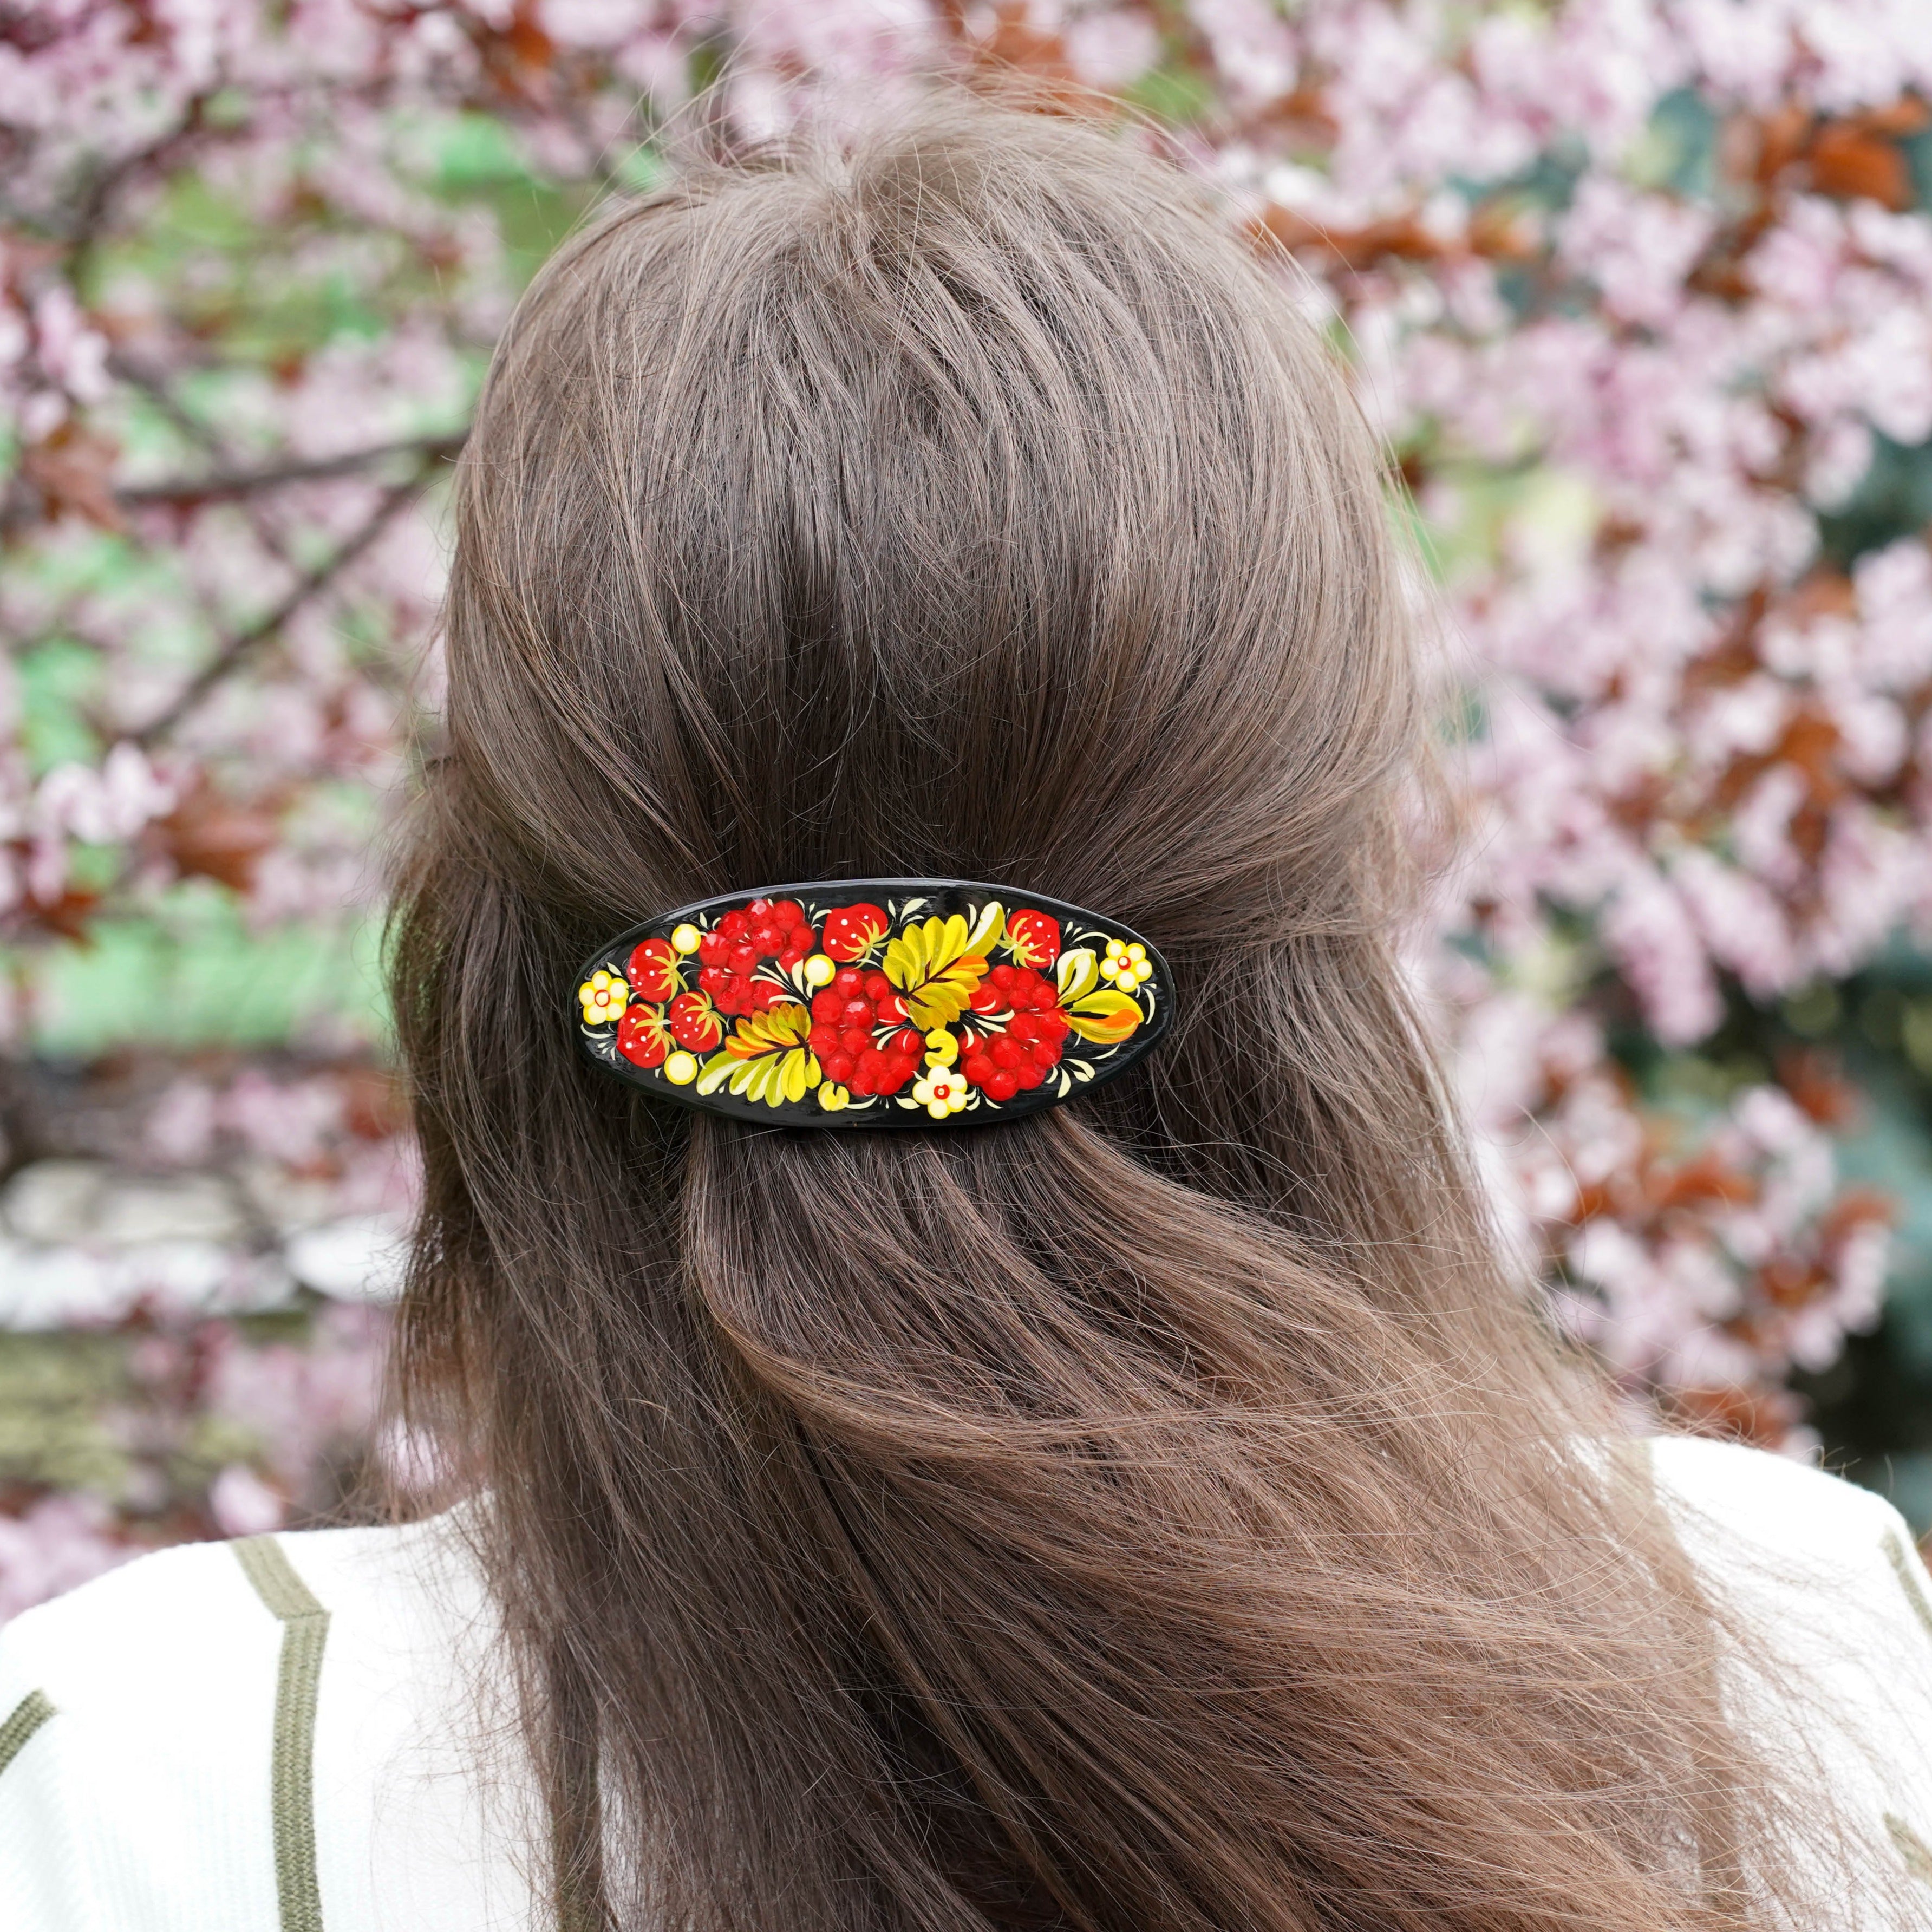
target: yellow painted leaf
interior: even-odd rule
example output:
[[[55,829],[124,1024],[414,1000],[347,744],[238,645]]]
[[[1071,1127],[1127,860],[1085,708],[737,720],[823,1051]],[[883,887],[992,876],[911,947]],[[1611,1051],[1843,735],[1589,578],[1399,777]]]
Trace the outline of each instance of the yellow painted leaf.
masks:
[[[1087,994],[1098,984],[1100,976],[1096,956],[1090,948],[1079,948],[1061,952],[1054,971],[1060,1002],[1064,1006]]]
[[[908,926],[888,944],[884,964],[884,974],[903,996],[910,1021],[923,1033],[949,1025],[964,1012],[988,968],[982,954],[968,950],[972,935],[963,916],[956,914],[945,919],[935,916]]]
[[[956,914],[950,917],[933,916],[923,921],[909,923],[887,946],[884,968],[887,978],[902,992],[910,990],[968,951],[969,931],[964,917]]]
[[[965,953],[985,957],[988,956],[1005,929],[1003,907],[997,902],[989,901],[982,908],[968,935]]]
[[[952,963],[916,992],[904,995],[908,1017],[914,1026],[928,1033],[951,1025],[965,1012],[987,969],[987,961],[976,956],[968,956]]]
[[[774,1107],[801,1099],[808,1088],[818,1084],[820,1072],[816,1057],[804,1043],[812,1026],[808,1010],[800,1004],[784,1004],[762,1013],[742,1016],[721,1051],[706,1062],[696,1082],[698,1092],[710,1095],[728,1082],[728,1090],[735,1096]]]
[[[1109,988],[1087,994],[1065,1007],[1072,1028],[1084,1039],[1096,1044],[1114,1045],[1128,1038],[1136,1030],[1144,1016],[1138,1003],[1126,994]]]
[[[782,1064],[782,1093],[784,1100],[791,1103],[802,1100],[808,1088],[817,1085],[819,1071],[815,1055],[795,1049],[784,1056]]]
[[[730,1090],[735,1095],[772,1107],[802,1098],[808,1085],[816,1085],[820,1072],[815,1056],[806,1049],[793,1048],[754,1060],[739,1062],[730,1080]]]
[[[765,1012],[745,1016],[738,1020],[734,1031],[724,1043],[725,1052],[735,1059],[748,1060],[786,1050],[802,1043],[810,1033],[811,1020],[808,1010],[802,1005],[788,1002],[775,1006]]]
[[[882,964],[884,972],[896,987],[917,982],[924,978],[928,953],[923,924],[911,924],[889,940]]]

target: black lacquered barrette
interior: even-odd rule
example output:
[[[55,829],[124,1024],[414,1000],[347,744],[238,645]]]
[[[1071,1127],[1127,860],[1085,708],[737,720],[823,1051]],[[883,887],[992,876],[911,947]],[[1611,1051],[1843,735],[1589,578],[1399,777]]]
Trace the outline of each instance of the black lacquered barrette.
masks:
[[[1126,1070],[1162,1038],[1172,1018],[1172,981],[1157,950],[1126,927],[1059,901],[956,880],[883,879],[789,886],[715,897],[650,919],[604,944],[581,968],[576,992],[580,1038],[586,1052],[611,1074],[664,1099],[764,1124],[850,1128],[992,1122],[1041,1111]]]

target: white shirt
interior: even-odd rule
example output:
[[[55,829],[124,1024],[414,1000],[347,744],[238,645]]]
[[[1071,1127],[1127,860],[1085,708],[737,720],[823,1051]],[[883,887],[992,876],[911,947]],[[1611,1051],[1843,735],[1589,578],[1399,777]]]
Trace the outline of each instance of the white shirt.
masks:
[[[484,1932],[541,1924],[518,1848],[541,1842],[529,1791],[512,1774],[488,1784],[472,1768],[495,1646],[494,1620],[477,1575],[448,1518],[402,1528],[328,1530],[175,1548],[141,1558],[18,1618],[0,1634],[0,1922],[8,1932]],[[1874,1856],[1914,1875],[1932,1925],[1932,1586],[1898,1514],[1877,1496],[1780,1458],[1714,1443],[1671,1438],[1654,1444],[1654,1467],[1687,1550],[1706,1573],[1733,1582],[1754,1623],[1786,1643],[1796,1670],[1854,1718],[1870,1751],[1808,1728],[1801,1702],[1756,1712],[1768,1741],[1814,1750],[1836,1799],[1871,1832]],[[1876,1928],[1853,1906],[1847,1927]]]

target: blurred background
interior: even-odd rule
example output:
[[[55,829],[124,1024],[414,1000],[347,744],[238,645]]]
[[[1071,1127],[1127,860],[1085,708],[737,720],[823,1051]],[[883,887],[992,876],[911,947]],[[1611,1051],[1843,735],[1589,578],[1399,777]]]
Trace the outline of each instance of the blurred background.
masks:
[[[493,339],[536,265],[599,200],[657,180],[670,118],[701,114],[725,140],[752,142],[916,72],[1024,70],[1069,113],[1116,116],[1202,176],[1352,362],[1454,624],[1444,742],[1479,802],[1470,858],[1444,894],[1430,959],[1504,1214],[1567,1322],[1604,1353],[1632,1404],[1828,1462],[1932,1526],[1932,44],[1922,0],[28,0],[0,14],[0,1618],[158,1543],[313,1520],[378,1456],[375,1380],[412,1190],[378,979],[380,828],[407,782],[411,724],[439,699],[434,625],[447,478]]]

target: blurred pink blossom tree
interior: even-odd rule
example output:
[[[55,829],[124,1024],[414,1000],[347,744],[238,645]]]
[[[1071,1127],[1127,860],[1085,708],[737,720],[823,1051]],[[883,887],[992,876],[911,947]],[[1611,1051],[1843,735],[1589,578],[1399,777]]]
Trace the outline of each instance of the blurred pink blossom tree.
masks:
[[[1932,916],[1932,45],[1922,0],[1585,0],[1451,7],[1432,0],[1001,1],[389,0],[35,0],[0,10],[0,770],[1,1018],[14,1065],[168,1066],[124,1107],[150,1166],[218,1167],[244,1190],[316,1190],[344,1214],[398,1212],[405,1184],[374,1004],[344,992],[376,896],[368,852],[419,710],[435,705],[439,493],[494,336],[535,263],[596,201],[658,178],[664,122],[695,100],[728,137],[751,142],[919,74],[1027,71],[1070,113],[1138,110],[1122,138],[1157,140],[1198,173],[1352,361],[1454,622],[1453,751],[1478,802],[1477,837],[1444,902],[1432,972],[1460,1034],[1467,1094],[1512,1233],[1639,1402],[1802,1447],[1791,1372],[1822,1372],[1880,1311],[1894,1199],[1846,1178],[1882,1094],[1845,1016],[1852,987],[1880,1052],[1932,1057],[1910,945]],[[145,1538],[253,1528],[321,1506],[368,1420],[379,1316],[229,1316],[147,1297],[118,1309],[119,1396],[176,1445],[212,1430],[232,1455],[122,1445],[144,1474],[88,1486],[16,1459],[0,1526],[0,1615]],[[233,1039],[182,1043],[158,1012],[151,943],[209,944],[243,964],[222,1004]],[[5,1116],[12,1167],[46,1154],[17,1104]]]

